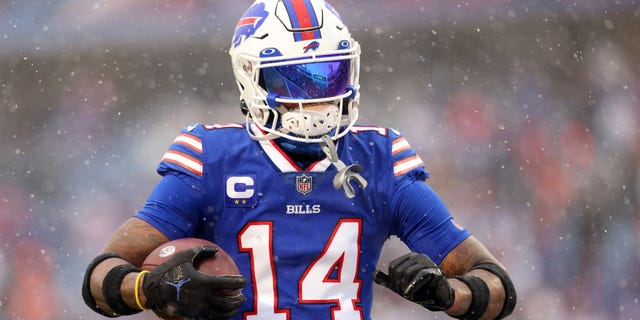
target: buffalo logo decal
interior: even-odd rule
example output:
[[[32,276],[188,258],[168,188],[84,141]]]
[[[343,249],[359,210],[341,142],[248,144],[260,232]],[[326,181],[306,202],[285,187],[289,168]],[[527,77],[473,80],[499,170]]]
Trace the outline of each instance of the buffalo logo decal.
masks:
[[[240,45],[244,41],[251,36],[255,34],[256,30],[260,27],[269,13],[265,9],[265,3],[257,3],[249,8],[244,14],[239,21],[235,29],[233,38],[232,43],[234,48]]]

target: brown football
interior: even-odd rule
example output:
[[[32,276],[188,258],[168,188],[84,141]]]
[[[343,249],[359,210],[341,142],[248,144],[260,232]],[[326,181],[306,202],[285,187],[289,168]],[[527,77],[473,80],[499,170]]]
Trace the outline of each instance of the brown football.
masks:
[[[195,247],[204,246],[213,246],[218,248],[218,252],[214,255],[200,261],[194,265],[198,271],[210,275],[240,275],[239,269],[229,254],[216,244],[208,240],[196,238],[180,238],[166,243],[153,250],[146,258],[143,263],[141,268],[144,270],[151,270],[160,264],[169,260],[175,253]],[[184,319],[179,317],[173,317],[159,312],[155,312],[157,316],[163,319],[171,320]],[[235,295],[240,294],[240,290],[234,291],[223,291],[222,293],[228,295]]]

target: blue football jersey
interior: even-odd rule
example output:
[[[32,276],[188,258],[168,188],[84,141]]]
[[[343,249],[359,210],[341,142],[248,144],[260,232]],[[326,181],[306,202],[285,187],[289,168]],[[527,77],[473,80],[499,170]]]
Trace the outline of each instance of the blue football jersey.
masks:
[[[332,181],[338,170],[325,158],[302,168],[294,161],[272,140],[257,141],[250,138],[244,124],[208,125],[194,124],[182,130],[163,157],[157,170],[163,177],[150,196],[146,204],[136,215],[160,230],[170,238],[195,237],[207,239],[219,245],[232,256],[248,283],[243,292],[248,299],[235,319],[370,319],[373,291],[372,274],[375,270],[383,244],[392,235],[397,235],[413,251],[427,254],[438,264],[451,249],[469,236],[469,232],[456,225],[439,197],[424,181],[428,176],[422,159],[399,132],[389,128],[356,126],[337,143],[338,156],[346,165],[359,164],[364,168],[360,173],[369,184],[363,189],[356,187],[356,196],[350,199],[340,190],[334,189]]]

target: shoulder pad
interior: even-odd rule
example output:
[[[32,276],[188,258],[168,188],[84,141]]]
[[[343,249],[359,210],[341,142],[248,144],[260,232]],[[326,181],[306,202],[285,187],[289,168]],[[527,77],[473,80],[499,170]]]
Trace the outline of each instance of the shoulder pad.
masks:
[[[411,146],[406,138],[398,131],[394,129],[390,129],[389,134],[391,142],[391,154],[393,161],[393,168],[394,176],[399,177],[417,169],[425,175],[422,178],[423,180],[427,178],[426,172],[424,170],[425,165],[422,159],[418,154]]]
[[[201,135],[202,126],[198,124],[192,124],[183,129],[170,146],[163,156],[157,170],[162,176],[171,171],[178,171],[192,176],[199,177],[203,175],[203,147]]]

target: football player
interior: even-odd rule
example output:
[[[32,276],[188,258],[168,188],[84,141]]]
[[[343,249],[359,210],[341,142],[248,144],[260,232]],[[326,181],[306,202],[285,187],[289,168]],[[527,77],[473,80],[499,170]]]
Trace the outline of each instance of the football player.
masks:
[[[83,287],[83,299],[91,309],[107,317],[133,314],[149,308],[173,316],[197,319],[370,319],[374,287],[376,283],[432,311],[442,311],[458,319],[502,319],[513,313],[517,293],[504,266],[467,230],[456,224],[437,193],[425,182],[428,176],[423,160],[399,131],[386,127],[356,125],[359,109],[359,46],[336,11],[323,0],[257,0],[239,19],[229,52],[240,95],[240,105],[247,121],[234,124],[193,124],[180,131],[156,169],[162,177],[143,208],[117,230],[100,255],[88,264]],[[170,240],[187,237],[205,238],[217,244],[231,255],[243,275],[211,276],[197,272],[193,265],[200,259],[216,254],[217,247],[205,247],[184,251],[149,272],[138,269],[147,255],[156,247]],[[392,261],[387,270],[375,270],[384,242],[395,234],[413,251]],[[217,293],[222,289],[243,289],[240,295],[229,296]]]

